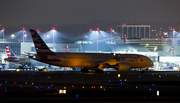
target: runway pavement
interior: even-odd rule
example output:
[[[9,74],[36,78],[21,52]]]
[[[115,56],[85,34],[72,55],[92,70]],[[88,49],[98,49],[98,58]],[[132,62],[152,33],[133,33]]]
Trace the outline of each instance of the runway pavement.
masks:
[[[168,71],[164,72],[160,71],[159,72],[151,71],[143,73],[136,71],[121,72],[111,71],[107,71],[103,73],[95,73],[92,71],[89,73],[84,73],[73,71],[51,71],[47,72],[33,71],[18,71],[20,72],[12,71],[0,71],[0,100],[3,101],[45,101],[54,101],[77,102],[81,102],[79,101],[88,102],[97,102],[101,101],[110,102],[133,102],[138,101],[145,102],[156,102],[154,101],[161,102],[159,101],[167,102],[171,102],[178,101],[180,94],[180,73],[173,71],[174,72]]]

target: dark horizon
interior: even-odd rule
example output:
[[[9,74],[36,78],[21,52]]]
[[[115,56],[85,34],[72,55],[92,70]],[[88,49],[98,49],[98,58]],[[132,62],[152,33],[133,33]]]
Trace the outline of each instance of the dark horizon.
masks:
[[[144,22],[151,23],[161,23],[166,22],[175,23],[179,22],[180,14],[179,15],[180,5],[179,7],[180,1],[178,0],[172,0],[174,1],[166,0],[130,0],[89,0],[84,1],[80,0],[42,0],[44,1],[38,0],[34,1],[26,0],[27,1],[22,0],[18,0],[14,1],[10,0],[1,0],[0,8],[1,6],[0,13],[1,16],[0,21],[1,27],[17,26],[26,25],[40,25],[51,24],[54,26],[60,25],[77,24],[86,24],[92,21],[106,21],[113,22],[115,21],[125,23],[138,23],[140,24]]]

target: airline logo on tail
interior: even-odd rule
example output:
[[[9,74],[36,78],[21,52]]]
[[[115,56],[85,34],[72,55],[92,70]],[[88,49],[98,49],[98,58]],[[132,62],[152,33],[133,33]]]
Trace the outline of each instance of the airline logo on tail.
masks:
[[[6,50],[9,62],[18,62],[19,61],[19,57],[18,59],[15,54],[13,52],[8,45],[4,45],[6,46]]]
[[[56,54],[49,49],[49,48],[37,33],[35,30],[31,29],[30,30],[32,37],[35,47],[36,51],[38,55],[54,55]]]
[[[67,52],[69,52],[69,49],[67,44],[66,48],[67,46]]]
[[[172,46],[169,51],[169,53],[170,51],[172,56],[173,54],[174,48]]]

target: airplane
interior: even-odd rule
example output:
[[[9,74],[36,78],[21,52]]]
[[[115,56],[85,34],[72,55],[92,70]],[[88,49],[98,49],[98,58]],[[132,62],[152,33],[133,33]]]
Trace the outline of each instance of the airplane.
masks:
[[[5,45],[8,58],[6,58],[3,60],[13,63],[15,63],[17,67],[15,68],[22,69],[27,69],[27,65],[28,67],[28,69],[33,69],[34,68],[31,64],[29,60],[29,58],[18,58],[11,49],[8,45]]]
[[[13,52],[8,45],[5,45],[8,58],[4,60],[11,62],[18,62],[19,61],[19,57],[18,59],[15,54]]]
[[[135,54],[123,54],[105,53],[87,53],[63,52],[54,52],[49,49],[49,48],[36,31],[32,29],[30,29],[31,34],[35,47],[37,54],[27,55],[29,58],[42,62],[52,65],[63,67],[83,67],[83,69],[81,69],[81,72],[87,72],[90,70],[95,70],[95,72],[103,72],[102,68],[114,68],[118,71],[127,71],[131,68],[146,68],[151,67],[154,65],[152,61],[147,57],[143,55]]]
[[[171,55],[173,55],[174,49],[174,47],[171,47],[169,51],[170,53],[171,51]]]

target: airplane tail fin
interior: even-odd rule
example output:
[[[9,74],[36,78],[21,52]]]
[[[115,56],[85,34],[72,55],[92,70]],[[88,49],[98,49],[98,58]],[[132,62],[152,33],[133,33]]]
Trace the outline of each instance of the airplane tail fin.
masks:
[[[55,55],[55,53],[51,51],[44,41],[42,39],[35,30],[31,29],[30,30],[31,34],[35,47],[36,51],[38,55]]]
[[[173,56],[174,49],[172,46],[169,51],[169,53],[170,51]]]
[[[69,49],[67,44],[66,48],[67,46],[67,52],[69,52]]]
[[[19,60],[13,52],[8,45],[5,45],[8,58],[10,62],[18,62]]]

